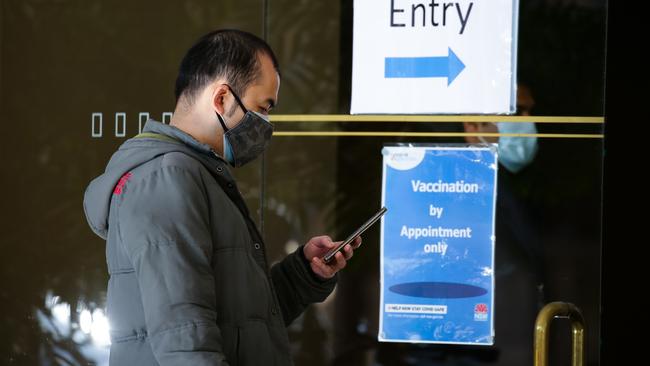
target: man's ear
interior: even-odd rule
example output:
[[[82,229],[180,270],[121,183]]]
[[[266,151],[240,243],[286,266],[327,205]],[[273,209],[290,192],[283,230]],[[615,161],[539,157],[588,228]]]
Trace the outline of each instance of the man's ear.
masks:
[[[228,87],[222,83],[215,83],[213,87],[212,96],[212,106],[216,111],[218,113],[223,116],[225,113],[226,108],[225,106],[226,96],[228,95],[229,91]]]

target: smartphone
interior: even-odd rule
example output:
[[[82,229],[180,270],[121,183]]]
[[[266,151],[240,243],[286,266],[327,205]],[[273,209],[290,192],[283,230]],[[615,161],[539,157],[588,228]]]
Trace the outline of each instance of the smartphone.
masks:
[[[376,213],[353,233],[345,240],[336,247],[329,251],[323,258],[324,262],[327,263],[331,261],[334,257],[336,253],[340,251],[347,245],[353,243],[353,241],[375,223],[386,213],[387,209],[386,207],[383,207]]]

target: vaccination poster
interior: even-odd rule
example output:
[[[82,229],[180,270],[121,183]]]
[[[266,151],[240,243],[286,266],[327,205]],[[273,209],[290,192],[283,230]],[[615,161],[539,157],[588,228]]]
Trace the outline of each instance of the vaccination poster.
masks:
[[[495,145],[458,145],[454,144],[429,146],[417,145],[384,146],[383,151],[382,205],[389,208],[381,223],[381,285],[379,341],[392,342],[493,345],[494,275],[494,232],[497,174],[497,153]]]

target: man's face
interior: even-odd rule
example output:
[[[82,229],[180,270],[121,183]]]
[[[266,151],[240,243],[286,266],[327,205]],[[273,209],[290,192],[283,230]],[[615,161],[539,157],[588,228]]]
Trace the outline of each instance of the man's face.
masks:
[[[268,115],[273,108],[277,103],[280,81],[279,75],[276,71],[270,58],[266,55],[260,55],[260,75],[244,92],[240,97],[245,107],[250,111]],[[236,101],[232,100],[233,104],[229,107],[227,116],[229,121],[241,121],[244,115],[244,111],[236,104]],[[233,125],[229,128],[233,128],[237,125]]]

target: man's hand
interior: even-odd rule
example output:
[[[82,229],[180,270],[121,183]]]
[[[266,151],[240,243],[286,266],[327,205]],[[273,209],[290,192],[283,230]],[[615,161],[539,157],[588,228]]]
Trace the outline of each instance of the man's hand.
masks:
[[[357,237],[351,245],[346,245],[343,250],[336,253],[334,257],[329,263],[325,263],[322,258],[326,253],[342,242],[333,242],[329,236],[319,236],[313,238],[304,246],[303,251],[305,257],[310,263],[312,271],[318,276],[324,279],[332,278],[338,271],[345,267],[347,262],[353,255],[353,251],[361,245],[362,241],[361,237]]]

